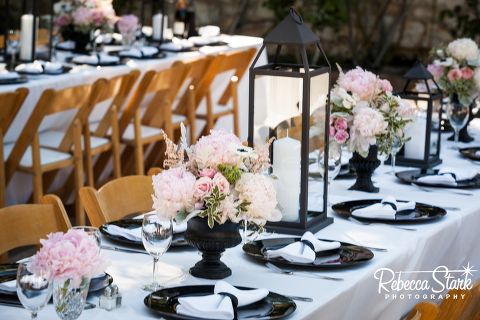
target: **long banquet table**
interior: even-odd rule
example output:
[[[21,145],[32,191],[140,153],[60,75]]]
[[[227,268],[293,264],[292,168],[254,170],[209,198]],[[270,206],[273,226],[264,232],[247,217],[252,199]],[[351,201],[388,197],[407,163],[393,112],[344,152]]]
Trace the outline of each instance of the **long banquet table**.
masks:
[[[407,314],[414,305],[421,301],[423,292],[397,291],[397,299],[385,298],[385,293],[378,294],[378,281],[374,277],[375,270],[388,267],[394,271],[430,271],[439,266],[445,266],[452,270],[460,270],[469,263],[477,271],[480,264],[480,243],[477,236],[480,229],[480,189],[467,190],[474,193],[473,197],[444,192],[427,193],[408,185],[402,185],[395,177],[383,174],[391,168],[383,165],[375,171],[373,179],[380,188],[380,194],[371,194],[348,190],[354,180],[333,180],[331,198],[333,203],[356,199],[374,199],[392,195],[399,199],[411,200],[440,206],[459,207],[461,211],[450,211],[440,220],[415,224],[399,224],[417,228],[416,233],[380,225],[364,226],[353,223],[330,211],[328,215],[335,218],[335,223],[315,234],[318,238],[339,240],[370,247],[385,248],[389,252],[374,252],[375,257],[365,264],[347,269],[321,270],[318,274],[344,278],[343,282],[328,281],[303,275],[281,275],[265,267],[262,262],[250,258],[242,250],[241,245],[226,251],[221,259],[233,270],[233,275],[226,279],[230,284],[251,287],[262,287],[276,293],[314,298],[312,303],[295,301],[298,309],[285,320],[300,319],[396,320]],[[124,307],[111,312],[97,308],[84,311],[80,319],[104,320],[117,319],[158,319],[158,314],[148,309],[143,302],[147,292],[140,290],[141,286],[152,282],[152,257],[144,254],[124,253],[104,250],[112,263],[106,271],[111,274],[123,295]],[[194,248],[171,248],[160,260],[159,268],[160,272],[159,282],[169,287],[187,285],[214,284],[214,280],[206,280],[192,277],[187,271],[201,258]],[[479,167],[460,156],[458,151],[447,149],[452,143],[445,140],[448,134],[443,136],[441,157],[445,166]],[[9,307],[0,307],[0,319],[28,319],[28,311]],[[48,304],[39,314],[39,319],[57,319],[52,305]],[[427,279],[432,275],[425,273],[412,273],[402,275],[402,280]],[[102,237],[102,244],[122,245]],[[476,271],[471,278],[472,282],[480,277],[480,272]],[[90,296],[88,300],[98,305],[98,297]],[[480,138],[480,131],[475,130],[476,138]],[[421,299],[415,299],[414,294],[420,294]],[[289,237],[276,233],[275,237]],[[401,293],[405,294],[404,300],[399,298]],[[397,166],[397,171],[406,169]],[[479,145],[474,142],[467,146]]]
[[[52,88],[59,90],[67,87],[85,84],[90,84],[101,78],[109,78],[128,73],[132,70],[137,69],[141,71],[140,79],[146,71],[153,70],[160,71],[168,68],[176,61],[180,60],[186,62],[207,55],[225,52],[243,50],[254,47],[259,51],[264,39],[254,37],[221,35],[220,37],[223,42],[228,43],[228,46],[208,46],[200,48],[199,51],[179,53],[166,52],[166,57],[162,59],[142,60],[131,60],[125,65],[98,68],[92,67],[77,67],[73,72],[60,75],[44,75],[28,76],[29,82],[18,85],[8,85],[0,86],[0,93],[14,91],[21,86],[29,89],[29,94],[23,105],[6,134],[4,139],[5,143],[16,141],[43,91]],[[7,205],[11,205],[25,203],[33,190],[30,175],[20,172],[16,172],[7,189]],[[247,140],[248,106],[248,70],[238,85],[239,120],[240,124],[242,141]],[[54,129],[62,131],[67,130],[64,126],[71,115],[69,111],[45,117],[40,126],[39,131]],[[229,83],[229,78],[233,76],[233,72],[225,72],[215,78],[211,86],[212,90],[212,99],[214,103],[218,101]],[[108,108],[110,99],[95,107],[90,116],[90,122],[100,121]],[[233,116],[227,116],[219,119],[214,128],[233,128]],[[62,178],[69,175],[60,173],[59,177],[54,183],[53,188],[62,187],[63,182]],[[258,61],[258,65],[267,64],[267,56],[265,51]],[[196,127],[198,131],[202,130],[205,123],[200,120]],[[198,108],[198,113],[206,108],[204,99]],[[183,91],[189,86],[185,83]],[[59,50],[58,55],[62,54]],[[65,172],[69,169],[61,171]]]

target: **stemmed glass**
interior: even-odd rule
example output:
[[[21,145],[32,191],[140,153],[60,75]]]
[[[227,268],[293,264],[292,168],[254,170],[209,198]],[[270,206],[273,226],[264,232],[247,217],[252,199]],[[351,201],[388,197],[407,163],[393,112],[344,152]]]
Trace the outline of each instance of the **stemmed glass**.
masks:
[[[157,283],[157,265],[159,258],[169,249],[173,235],[173,220],[165,221],[160,220],[154,212],[153,214],[145,214],[143,219],[142,228],[142,241],[146,251],[154,258],[153,271],[153,284],[142,286],[142,289],[146,291],[154,292],[160,289],[166,289]]]
[[[51,38],[51,42],[52,48],[51,46],[52,52],[51,61],[53,62],[57,60],[56,56],[56,52],[57,46],[59,42],[61,37],[61,33],[57,31],[56,32],[56,33],[54,32]]]
[[[76,227],[72,227],[72,229],[79,230],[83,230],[89,235],[89,239],[94,243],[97,244],[100,253],[101,245],[101,238],[99,229],[95,227],[85,226],[74,226]]]
[[[447,107],[446,113],[451,125],[456,133],[454,137],[455,145],[452,147],[448,149],[459,150],[458,144],[459,138],[459,131],[467,124],[469,116],[469,106],[461,103],[457,99],[453,98],[448,102]]]
[[[20,263],[17,270],[17,294],[20,301],[25,308],[31,312],[31,319],[37,319],[37,314],[48,302],[52,296],[53,286],[53,274],[50,263],[48,261],[38,260],[32,258],[27,261]]]
[[[398,145],[399,147],[399,141],[397,137],[394,137],[394,143],[392,147],[390,155],[391,161],[391,171],[387,172],[384,174],[395,175],[395,166],[396,154],[397,154],[399,150]]]
[[[328,159],[325,159],[325,155],[324,148],[321,148],[319,154],[318,163],[320,174],[324,177],[326,169],[328,172],[328,183],[327,204],[329,207],[332,203],[330,201],[330,197],[331,181],[337,176],[340,171],[341,167],[341,159],[342,151],[340,146],[336,144],[329,145]]]
[[[11,59],[12,69],[15,68],[16,53],[19,51],[20,47],[20,31],[18,30],[9,30],[9,32],[7,42],[7,48],[10,50],[11,54]]]

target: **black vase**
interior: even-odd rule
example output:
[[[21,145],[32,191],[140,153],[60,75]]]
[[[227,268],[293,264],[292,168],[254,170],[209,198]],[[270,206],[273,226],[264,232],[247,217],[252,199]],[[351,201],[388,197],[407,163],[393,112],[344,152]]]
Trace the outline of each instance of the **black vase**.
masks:
[[[187,228],[184,234],[185,241],[199,250],[202,254],[202,260],[198,262],[195,266],[191,268],[189,272],[195,277],[210,279],[223,279],[231,275],[232,271],[220,260],[221,254],[225,249],[234,247],[241,243],[242,239],[239,230],[240,224],[228,221],[221,225],[215,222],[214,227],[211,229],[208,225],[206,218],[194,217],[187,222]]]
[[[369,149],[369,153],[365,158],[358,153],[354,152],[352,157],[349,161],[350,164],[356,171],[357,178],[355,184],[348,190],[354,190],[375,193],[379,193],[379,188],[375,187],[372,182],[371,178],[373,173],[377,167],[381,164],[381,161],[377,158],[378,148],[376,145],[371,145]]]
[[[474,101],[470,104],[469,109],[469,119],[467,123],[459,132],[459,142],[462,142],[467,143],[471,142],[475,139],[469,135],[468,132],[467,128],[469,123],[476,117],[473,113],[473,109],[475,102],[476,104],[475,98]],[[448,138],[449,141],[454,141],[455,135],[455,134]],[[461,103],[458,101],[458,97],[453,97],[452,99],[456,100],[456,103]]]
[[[75,49],[71,51],[75,53],[84,54],[88,54],[88,52],[86,48],[89,43],[91,42],[89,33],[85,33],[79,32],[74,30],[73,26],[69,26],[64,29],[65,30],[61,33],[65,40],[70,40],[75,42]]]

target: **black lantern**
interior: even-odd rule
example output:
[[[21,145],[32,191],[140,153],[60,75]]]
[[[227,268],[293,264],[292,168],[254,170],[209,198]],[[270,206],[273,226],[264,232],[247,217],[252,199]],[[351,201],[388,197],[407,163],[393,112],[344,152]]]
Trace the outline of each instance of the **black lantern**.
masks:
[[[273,166],[273,174],[277,176],[277,199],[282,208],[282,222],[267,223],[266,228],[271,231],[301,235],[307,230],[315,232],[333,223],[333,218],[327,218],[327,193],[328,169],[322,180],[318,170],[317,160],[320,152],[328,156],[328,144],[329,138],[324,128],[328,128],[330,108],[330,65],[320,44],[320,39],[304,24],[303,20],[294,7],[290,7],[290,13],[265,39],[263,45],[250,68],[249,89],[249,132],[248,139],[249,145],[261,147],[272,137],[276,138],[270,150],[271,162]],[[303,64],[294,64],[277,62],[283,46],[288,46],[299,51]],[[306,46],[314,46],[320,50],[328,66],[308,65]],[[276,45],[276,52],[272,63],[266,65],[255,67],[256,63],[267,45]],[[313,126],[319,129],[314,136],[310,131]]]
[[[6,0],[3,20],[4,26],[4,40],[3,47],[4,61],[11,61],[18,56],[19,60],[24,62],[31,61],[38,59],[50,60],[51,52],[51,43],[53,27],[53,0],[30,0],[18,1]],[[9,30],[20,30],[20,34],[11,34]],[[15,39],[19,41],[14,45]],[[12,56],[15,51],[17,53]],[[11,49],[15,50],[12,53]]]
[[[165,40],[170,40],[173,36],[173,26],[175,14],[175,10],[176,0],[142,0],[141,9],[140,22],[142,26],[151,25],[152,27],[152,34],[146,34],[147,38],[152,42],[156,42],[161,43]]]
[[[396,165],[402,166],[415,167],[425,169],[433,167],[441,163],[440,154],[442,111],[442,103],[443,95],[434,79],[432,74],[427,70],[419,59],[414,65],[403,77],[402,81],[395,90],[395,94],[415,107],[416,107],[418,116],[416,122],[406,130],[405,134],[412,137],[397,154],[396,161]],[[425,84],[426,92],[421,93],[408,90],[408,87],[411,82]]]

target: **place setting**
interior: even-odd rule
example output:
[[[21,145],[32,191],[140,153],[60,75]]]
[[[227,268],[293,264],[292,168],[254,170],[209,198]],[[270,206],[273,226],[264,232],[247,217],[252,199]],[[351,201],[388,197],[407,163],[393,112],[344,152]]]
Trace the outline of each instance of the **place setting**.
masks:
[[[26,75],[59,75],[64,74],[70,72],[72,68],[64,65],[59,62],[51,62],[40,60],[36,60],[31,63],[24,63],[20,64],[15,67],[15,71],[19,74]]]
[[[465,188],[476,188],[480,186],[480,176],[477,171],[473,168],[466,169],[453,167],[444,167],[440,169],[418,169],[402,171],[396,173],[396,177],[403,183],[408,183],[422,190],[432,190],[432,188],[437,191],[441,191],[444,188],[462,189]],[[459,194],[467,195],[471,193],[456,191],[450,191]]]

